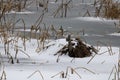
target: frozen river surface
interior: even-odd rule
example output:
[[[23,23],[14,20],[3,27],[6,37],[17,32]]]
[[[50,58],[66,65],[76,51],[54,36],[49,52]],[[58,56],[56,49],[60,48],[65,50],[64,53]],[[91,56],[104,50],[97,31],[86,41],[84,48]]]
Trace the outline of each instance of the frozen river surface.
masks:
[[[115,27],[114,23],[118,21],[114,20],[108,20],[100,18],[88,17],[82,17],[88,9],[92,17],[94,14],[94,7],[92,6],[93,0],[73,0],[73,3],[70,4],[70,9],[68,10],[67,17],[65,18],[61,18],[60,15],[56,15],[58,16],[54,18],[53,16],[53,12],[55,12],[58,6],[59,4],[60,6],[60,1],[58,0],[58,2],[57,3],[53,2],[56,0],[50,0],[49,3],[48,7],[48,11],[49,12],[45,13],[42,23],[43,24],[41,25],[46,24],[46,26],[54,25],[55,28],[59,28],[61,26],[65,29],[63,30],[73,33],[74,35],[78,35],[78,33],[80,37],[81,36],[82,39],[88,43],[93,45],[97,45],[98,42],[101,42],[100,45],[108,44],[114,46],[120,47],[120,36],[116,36],[110,35],[109,34],[120,31],[120,29]],[[31,27],[31,25],[35,24],[35,23],[39,17],[42,13],[43,8],[39,7],[37,9],[36,3],[33,2],[31,5],[27,6],[27,7],[24,11],[26,12],[20,13],[14,13],[7,14],[9,18],[11,18],[15,17],[16,20],[21,19],[23,19],[27,28],[30,29]],[[15,28],[23,28],[23,22],[21,21],[15,25],[20,26]],[[84,32],[85,35],[81,34],[84,33],[81,31],[85,31]],[[104,44],[101,44],[102,43]]]

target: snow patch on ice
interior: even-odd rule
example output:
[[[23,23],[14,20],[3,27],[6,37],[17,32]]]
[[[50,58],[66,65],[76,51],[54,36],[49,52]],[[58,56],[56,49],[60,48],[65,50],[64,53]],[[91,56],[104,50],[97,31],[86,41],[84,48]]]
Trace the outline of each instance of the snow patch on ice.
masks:
[[[90,21],[97,21],[95,22],[99,21],[103,21],[104,23],[104,21],[109,22],[113,22],[118,20],[113,20],[104,18],[98,17],[75,17],[77,18],[73,18],[77,20]]]
[[[120,33],[112,33],[110,34],[107,35],[116,36],[120,36]]]
[[[15,11],[11,11],[6,13],[7,14],[34,14],[36,12],[28,11],[23,11],[19,12]]]

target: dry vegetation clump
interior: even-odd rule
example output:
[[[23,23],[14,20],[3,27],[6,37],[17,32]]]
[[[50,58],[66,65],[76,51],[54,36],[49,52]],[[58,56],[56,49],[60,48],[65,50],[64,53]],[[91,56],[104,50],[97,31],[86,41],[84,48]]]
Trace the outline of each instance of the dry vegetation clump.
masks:
[[[112,19],[119,19],[120,17],[120,2],[119,1],[109,0],[95,0],[94,4],[95,8],[95,16],[97,17],[98,16],[107,18]]]
[[[67,38],[66,39],[66,40],[68,43],[68,45],[66,45],[60,50],[54,55],[56,55],[60,53],[60,55],[65,54],[67,54],[71,57],[75,57],[79,58],[88,57],[92,55],[94,53],[98,54],[97,53],[97,51],[93,46],[89,46],[80,40],[80,38],[71,39],[71,37],[69,34]]]

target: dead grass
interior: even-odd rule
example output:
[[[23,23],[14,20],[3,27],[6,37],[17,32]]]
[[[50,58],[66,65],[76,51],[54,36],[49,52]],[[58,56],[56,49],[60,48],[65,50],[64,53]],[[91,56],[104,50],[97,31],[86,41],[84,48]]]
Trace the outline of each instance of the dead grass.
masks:
[[[60,15],[60,17],[67,17],[68,8],[69,10],[70,8],[70,3],[72,3],[72,0],[67,1],[67,0],[66,1],[62,0],[61,1],[61,3],[53,14],[55,18],[59,13]],[[57,3],[57,0],[56,1]]]
[[[95,16],[106,17],[104,18],[115,19],[120,19],[120,2],[119,1],[107,0],[95,0],[94,4],[95,8]]]

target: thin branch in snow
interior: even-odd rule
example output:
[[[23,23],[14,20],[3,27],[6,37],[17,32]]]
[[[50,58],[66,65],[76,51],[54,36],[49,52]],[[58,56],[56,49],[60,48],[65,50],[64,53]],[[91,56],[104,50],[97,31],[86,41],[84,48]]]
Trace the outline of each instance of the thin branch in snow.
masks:
[[[59,75],[63,75],[64,72],[62,71],[52,76],[51,78],[53,78],[58,75],[61,74]]]
[[[0,80],[6,80],[6,72],[3,70]]]
[[[92,55],[92,58],[86,63],[88,64],[93,60],[96,55],[95,53],[93,57]]]
[[[65,78],[67,78],[69,68],[71,70],[71,74],[72,74],[76,73],[76,75],[79,75],[77,76],[81,79],[82,78],[79,74],[80,73],[77,73],[77,72],[74,68],[70,67],[67,67],[66,72]]]
[[[111,73],[110,71],[110,75],[108,79],[109,80],[110,80],[112,74],[114,70],[114,68],[113,66]]]
[[[27,53],[20,49],[18,50],[25,54],[29,59],[30,57]]]
[[[36,70],[36,71],[32,73],[32,74],[27,77],[28,79],[34,75],[34,74],[39,73],[42,79],[43,80],[44,80],[44,78],[42,74],[39,70]]]
[[[75,72],[79,77],[81,80],[81,76],[72,68],[73,72]]]
[[[86,70],[93,74],[97,74],[96,73],[89,69],[84,67],[78,67],[74,69],[78,69],[81,68]]]

